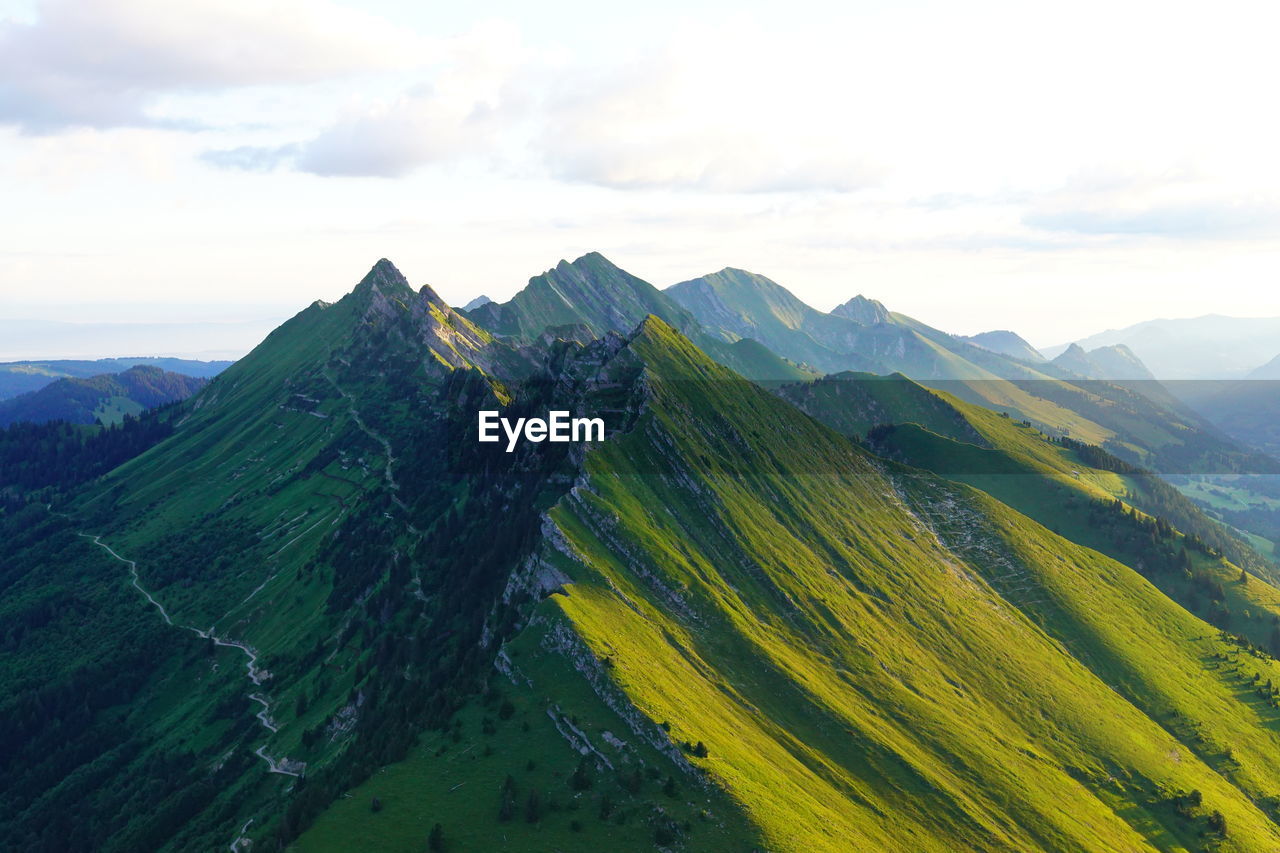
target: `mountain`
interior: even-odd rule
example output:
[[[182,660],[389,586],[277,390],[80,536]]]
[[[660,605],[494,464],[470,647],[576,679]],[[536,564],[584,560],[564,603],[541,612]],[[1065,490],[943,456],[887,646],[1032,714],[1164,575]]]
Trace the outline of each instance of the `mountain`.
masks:
[[[1005,330],[999,330],[980,333],[972,336],[958,336],[960,340],[991,351],[1020,360],[1035,363],[1045,362],[1045,358],[1035,348],[1014,332]]]
[[[1118,344],[1126,345],[1160,380],[1226,379],[1240,378],[1276,356],[1277,343],[1280,339],[1280,318],[1238,318],[1211,315],[1197,318],[1151,320],[1117,330],[1110,330],[1074,342],[1086,350]],[[1054,358],[1067,348],[1066,344],[1042,350],[1047,357]]]
[[[1250,542],[1232,528],[1221,525],[1163,479],[1096,446],[1061,436],[1051,436],[1029,425],[902,377],[871,377],[845,373],[809,383],[787,384],[776,390],[779,395],[841,433],[865,441],[894,457],[982,489],[1061,533],[1072,513],[1080,513],[1079,499],[1109,504],[1121,499],[1154,518],[1161,518],[1190,538],[1232,561],[1218,568],[1218,573],[1233,579],[1242,567],[1280,581],[1276,567],[1254,550]],[[1068,538],[1132,564],[1149,563],[1155,554],[1145,536],[1136,544],[1097,538],[1097,525],[1080,520]],[[1269,639],[1270,621],[1262,622],[1258,642]],[[1056,504],[1045,499],[1056,492],[1061,496]],[[1112,546],[1124,544],[1130,551],[1116,551]]]
[[[1280,403],[1280,380],[1250,379],[1230,381],[1207,380],[1173,383],[1173,390],[1193,409],[1224,432],[1239,441],[1275,456],[1280,456],[1280,424],[1274,415]]]
[[[486,295],[480,295],[469,301],[462,309],[464,311],[473,311],[494,301]]]
[[[695,340],[755,340],[787,359],[830,373],[900,373],[978,405],[1027,421],[1051,432],[1102,445],[1129,461],[1166,473],[1280,471],[1280,464],[1237,444],[1167,391],[1126,348],[1099,348],[1087,354],[1077,346],[1053,363],[1034,363],[1005,356],[966,342],[859,295],[828,315],[811,308],[780,285],[762,276],[733,268],[671,286],[666,293],[693,315],[705,334]]]
[[[621,322],[605,305],[612,287],[652,295],[598,267],[570,295],[583,316],[531,330],[499,336],[380,260],[343,300],[312,303],[173,412],[171,433],[100,478],[5,511],[0,524],[0,834],[23,850],[779,850],[1256,850],[1280,846],[1274,800],[1280,745],[1274,736],[1280,663],[1248,638],[1280,610],[1280,591],[1253,572],[1227,591],[1209,544],[1110,502],[1094,525],[1101,548],[1080,543],[1091,500],[1140,483],[1107,458],[903,380],[874,380],[852,424],[903,411],[947,434],[900,426],[864,446],[702,352],[693,338],[654,314],[621,332],[582,320]],[[494,410],[513,420],[564,410],[605,421],[603,442],[478,442],[477,412]],[[1248,596],[1248,637],[1218,630],[1151,580],[1185,541],[1193,564],[1169,590],[1198,589],[1207,616]],[[1026,469],[1021,495],[973,486],[924,451],[987,452]],[[826,386],[795,390],[817,414],[856,399]],[[1096,493],[1057,491],[1074,464]]]
[[[0,363],[0,401],[25,393],[38,390],[60,378],[68,377],[87,378],[106,374],[119,373],[138,365],[151,365],[166,371],[194,377],[211,378],[230,365],[231,361],[202,361],[172,358],[153,357],[149,358],[117,358],[88,361],[62,360]]]
[[[858,296],[828,314],[817,311],[768,278],[742,270],[728,268],[719,272],[676,284],[665,291],[700,323],[709,334],[727,342],[751,337],[791,361],[808,364],[822,372],[860,371],[885,374],[899,372],[922,379],[992,379],[1000,377],[1047,378],[1044,374],[909,318],[889,312],[881,303]]]
[[[536,337],[544,328],[577,323],[585,324],[593,334],[601,335],[608,331],[632,328],[647,315],[659,316],[677,328],[691,329],[697,325],[694,318],[648,283],[618,268],[598,253],[592,252],[570,263],[562,260],[556,267],[530,279],[527,286],[506,303],[489,302],[468,313],[472,320],[497,335],[527,340]]]
[[[1073,344],[1051,361],[1053,365],[1084,378],[1092,379],[1129,381],[1154,380],[1154,376],[1129,348],[1122,344],[1099,347],[1086,352],[1079,344]]]
[[[497,336],[527,342],[536,338],[547,328],[581,324],[593,335],[629,331],[651,314],[687,334],[716,359],[752,379],[767,381],[803,379],[816,374],[795,363],[798,359],[788,354],[783,359],[763,341],[752,343],[739,336],[717,336],[708,334],[696,318],[667,294],[618,267],[594,251],[570,263],[562,260],[555,268],[531,279],[527,286],[506,303],[490,302],[464,314],[474,322]]]
[[[843,354],[844,342],[857,332],[857,324],[812,309],[784,288],[764,277],[742,270],[727,268],[719,272],[671,286],[663,292],[692,315],[702,327],[726,342],[751,339],[780,354],[824,371],[838,370],[857,360]],[[873,361],[867,358],[863,366],[873,365]]]
[[[1280,472],[1280,464],[1241,444],[1150,376],[1144,365],[1124,346],[1099,347],[1088,353],[1079,347],[1049,363],[1001,355],[933,328],[860,295],[827,314],[813,309],[780,285],[763,276],[732,268],[677,284],[662,292],[621,270],[596,253],[536,278],[505,307],[491,305],[472,316],[496,334],[511,331],[496,315],[523,317],[533,315],[622,332],[641,319],[639,307],[620,313],[590,308],[604,304],[659,306],[668,322],[676,324],[715,360],[757,380],[809,380],[814,372],[904,374],[969,402],[1024,420],[1050,433],[1100,445],[1131,463],[1172,476],[1230,476]],[[1246,481],[1264,492],[1242,491],[1246,501],[1265,495],[1268,480],[1255,478]],[[1271,520],[1246,524],[1249,530],[1271,530]],[[815,368],[808,376],[797,364]]]
[[[830,313],[836,316],[844,318],[863,326],[872,326],[891,322],[891,317],[888,311],[882,303],[876,300],[869,299],[859,294],[852,299],[834,308]]]
[[[1277,356],[1265,364],[1251,372],[1246,378],[1253,380],[1276,380],[1280,379],[1280,355]]]
[[[136,415],[146,409],[188,397],[203,387],[207,380],[167,371],[151,365],[137,365],[121,372],[84,378],[66,378],[57,380],[37,391],[29,392],[0,402],[0,427],[21,421],[38,423],[59,420],[74,424],[117,424],[127,415]]]

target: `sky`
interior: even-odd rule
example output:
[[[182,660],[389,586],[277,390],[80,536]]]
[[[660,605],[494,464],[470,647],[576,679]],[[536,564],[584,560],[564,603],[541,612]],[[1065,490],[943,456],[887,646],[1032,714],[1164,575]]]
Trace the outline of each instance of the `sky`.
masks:
[[[1273,88],[1280,66],[1274,40],[1280,9],[1268,3],[865,3],[573,2],[439,4],[292,0],[0,0],[0,320],[96,323],[274,323],[318,299],[337,300],[382,256],[459,306],[480,293],[504,301],[544,269],[593,250],[660,287],[733,265],[766,275],[824,311],[860,293],[959,335],[1007,327],[1043,347],[1157,317],[1280,315],[1280,129]]]

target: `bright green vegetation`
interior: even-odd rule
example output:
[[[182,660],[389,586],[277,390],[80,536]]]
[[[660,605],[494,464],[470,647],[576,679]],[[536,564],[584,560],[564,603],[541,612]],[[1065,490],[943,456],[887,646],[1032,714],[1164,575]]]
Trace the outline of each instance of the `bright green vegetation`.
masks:
[[[879,466],[850,443],[710,364],[668,329],[651,322],[632,345],[646,363],[654,398],[636,430],[588,456],[589,483],[551,513],[571,545],[547,556],[574,579],[567,597],[552,599],[647,717],[670,720],[677,739],[705,741],[713,759],[700,765],[742,802],[771,845],[782,849],[898,849],[905,842],[913,849],[1199,847],[1203,820],[1177,817],[1170,792],[1198,790],[1257,844],[1274,843],[1275,826],[1250,799],[1274,795],[1267,775],[1280,757],[1274,732],[1258,725],[1259,706],[1210,662],[1234,649],[1129,569],[1062,539],[977,493]],[[1221,775],[1225,744],[1233,745],[1234,785]],[[1256,659],[1269,678],[1270,660]]]
[[[905,423],[916,424],[935,434],[953,439],[957,442],[985,447],[990,445],[965,417],[962,411],[938,393],[931,391],[900,374],[886,376],[849,372],[829,376],[813,382],[787,384],[776,389],[779,396],[846,436],[854,438],[863,438],[878,426]]]
[[[627,721],[605,704],[573,668],[574,658],[548,647],[560,622],[544,604],[533,625],[505,647],[510,677],[495,674],[485,694],[456,715],[448,729],[427,734],[405,761],[392,764],[336,802],[293,847],[299,851],[421,851],[437,822],[450,850],[515,851],[549,849],[587,853],[600,850],[650,849],[656,840],[682,838],[698,849],[749,850],[761,843],[732,802],[719,791],[677,772],[668,756],[632,735]],[[654,740],[667,736],[654,725]],[[515,780],[508,795],[507,778]]]
[[[122,424],[126,415],[138,416],[147,408],[137,401],[123,396],[112,396],[102,400],[97,408],[93,411],[94,419],[105,426]]]
[[[847,413],[867,409],[867,398],[881,405],[875,412],[881,426],[869,429],[872,445],[882,453],[979,488],[1071,540],[1132,565],[1168,595],[1218,627],[1246,635],[1258,645],[1280,654],[1280,610],[1275,609],[1275,590],[1258,578],[1275,579],[1276,571],[1253,546],[1252,542],[1217,524],[1165,482],[1098,449],[1066,439],[1055,440],[1028,425],[900,378],[851,383],[830,378],[814,384],[787,386],[778,392],[832,426],[856,436],[867,421],[851,422]],[[1254,574],[1253,583],[1240,584],[1241,565]]]
[[[341,302],[311,305],[162,421],[165,427],[100,480],[35,479],[42,502],[17,500],[0,519],[0,666],[0,834],[21,849],[184,850],[412,851],[781,850],[1272,850],[1280,844],[1280,672],[1270,643],[1280,602],[1261,557],[1164,483],[1102,450],[903,379],[842,376],[769,390],[726,367],[725,351],[787,365],[750,337],[708,345],[704,327],[677,328],[652,312],[618,334],[627,312],[670,307],[596,255],[559,267],[507,305],[462,315],[382,262]],[[526,443],[512,453],[473,440],[477,408],[520,417],[562,408],[602,415],[609,440],[588,447]],[[1001,387],[1110,430],[1054,400],[1122,401],[1126,389],[1029,391],[1000,378]],[[1175,432],[1139,400],[1108,417]],[[844,319],[911,324],[861,302]],[[53,430],[22,439],[71,445],[71,436]],[[507,333],[493,325],[505,309],[524,319]],[[913,328],[941,359],[950,351],[927,331]]]

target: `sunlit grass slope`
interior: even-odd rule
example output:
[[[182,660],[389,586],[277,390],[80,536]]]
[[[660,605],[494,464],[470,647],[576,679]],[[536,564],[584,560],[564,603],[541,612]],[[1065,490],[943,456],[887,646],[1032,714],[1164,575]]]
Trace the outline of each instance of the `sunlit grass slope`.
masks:
[[[586,478],[551,513],[566,541],[544,555],[573,580],[553,601],[617,684],[649,719],[670,721],[673,740],[706,743],[708,757],[690,759],[740,803],[774,849],[1011,849],[1269,849],[1280,843],[1280,832],[1258,803],[1276,793],[1280,754],[1272,712],[1214,658],[1234,650],[1130,569],[1062,538],[977,492],[882,465],[830,430],[712,363],[670,328],[651,319],[629,346],[645,364],[651,405],[633,432],[588,454]],[[1226,836],[1204,835],[1210,810],[1220,811],[1230,829]],[[1201,791],[1204,806],[1178,809],[1177,792]],[[1268,660],[1251,658],[1236,665],[1279,677]]]

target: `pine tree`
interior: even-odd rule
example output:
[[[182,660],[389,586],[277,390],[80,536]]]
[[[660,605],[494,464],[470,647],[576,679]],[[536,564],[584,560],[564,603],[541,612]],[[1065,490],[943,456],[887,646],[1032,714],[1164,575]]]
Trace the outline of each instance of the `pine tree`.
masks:
[[[592,785],[592,780],[586,763],[586,759],[582,759],[577,766],[570,778],[570,786],[573,790],[580,791],[589,789]]]
[[[503,822],[510,821],[514,815],[516,792],[516,784],[514,778],[508,774],[503,783],[500,790],[500,802],[498,814],[498,819]]]

